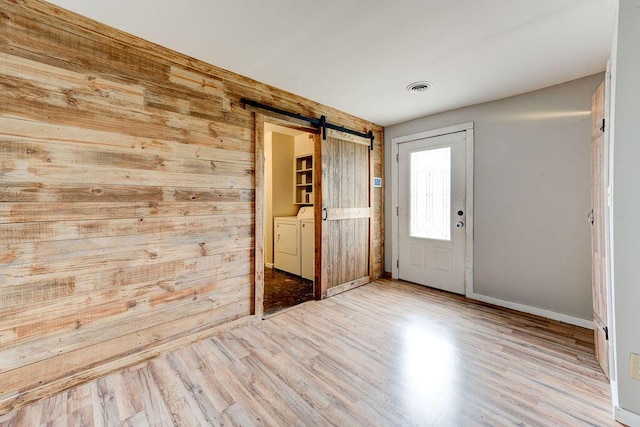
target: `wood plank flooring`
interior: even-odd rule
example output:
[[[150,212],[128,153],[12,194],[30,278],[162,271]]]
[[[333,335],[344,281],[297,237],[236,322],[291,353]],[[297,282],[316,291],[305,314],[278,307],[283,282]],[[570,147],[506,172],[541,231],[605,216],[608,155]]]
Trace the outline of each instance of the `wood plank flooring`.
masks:
[[[481,425],[602,426],[617,425],[612,419],[609,386],[595,359],[591,331],[466,300],[456,296],[400,282],[381,280],[323,301],[311,301],[269,319],[208,339],[98,380],[74,388],[0,417],[1,426],[108,426],[283,425],[470,426]]]

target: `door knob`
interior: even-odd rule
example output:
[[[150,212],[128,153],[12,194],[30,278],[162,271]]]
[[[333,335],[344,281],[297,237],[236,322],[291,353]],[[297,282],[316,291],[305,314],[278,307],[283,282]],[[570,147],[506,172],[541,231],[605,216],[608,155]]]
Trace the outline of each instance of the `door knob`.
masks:
[[[460,221],[456,222],[455,226],[458,228],[460,228],[464,227],[464,223],[463,221]]]

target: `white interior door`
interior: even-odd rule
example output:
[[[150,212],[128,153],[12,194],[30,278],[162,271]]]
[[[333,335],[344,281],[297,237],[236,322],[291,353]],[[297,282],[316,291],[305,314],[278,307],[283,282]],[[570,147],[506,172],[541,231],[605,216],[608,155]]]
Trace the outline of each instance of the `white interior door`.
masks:
[[[466,217],[465,194],[466,183],[465,156],[465,131],[416,140],[399,144],[399,213],[399,253],[398,274],[400,279],[460,294],[465,294],[465,221]]]
[[[608,322],[609,316],[608,312],[610,304],[609,299],[610,291],[607,270],[607,247],[606,238],[607,220],[606,216],[607,204],[606,178],[608,174],[607,165],[607,138],[605,125],[608,121],[605,117],[605,83],[603,82],[592,97],[592,122],[591,145],[592,171],[591,190],[592,210],[590,214],[592,250],[592,273],[595,350],[596,357],[605,375],[609,377],[609,363],[610,347]]]

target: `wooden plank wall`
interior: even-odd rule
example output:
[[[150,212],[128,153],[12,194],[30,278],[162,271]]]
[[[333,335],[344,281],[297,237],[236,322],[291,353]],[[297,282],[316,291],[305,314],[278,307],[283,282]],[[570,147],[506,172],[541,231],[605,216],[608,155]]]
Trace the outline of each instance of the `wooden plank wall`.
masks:
[[[20,405],[135,362],[251,318],[254,294],[254,200],[255,196],[254,115],[241,107],[241,96],[310,116],[325,114],[330,122],[364,131],[375,131],[374,174],[382,177],[382,128],[344,113],[190,58],[76,15],[39,0],[0,0],[0,414]],[[375,276],[382,275],[383,245],[383,189],[375,189]]]

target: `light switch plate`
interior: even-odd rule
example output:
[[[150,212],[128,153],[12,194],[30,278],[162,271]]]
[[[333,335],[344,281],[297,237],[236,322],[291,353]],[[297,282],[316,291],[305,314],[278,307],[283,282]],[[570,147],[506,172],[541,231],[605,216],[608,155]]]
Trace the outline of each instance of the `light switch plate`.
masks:
[[[637,380],[640,380],[640,355],[633,353],[631,353],[630,358],[630,377]]]

